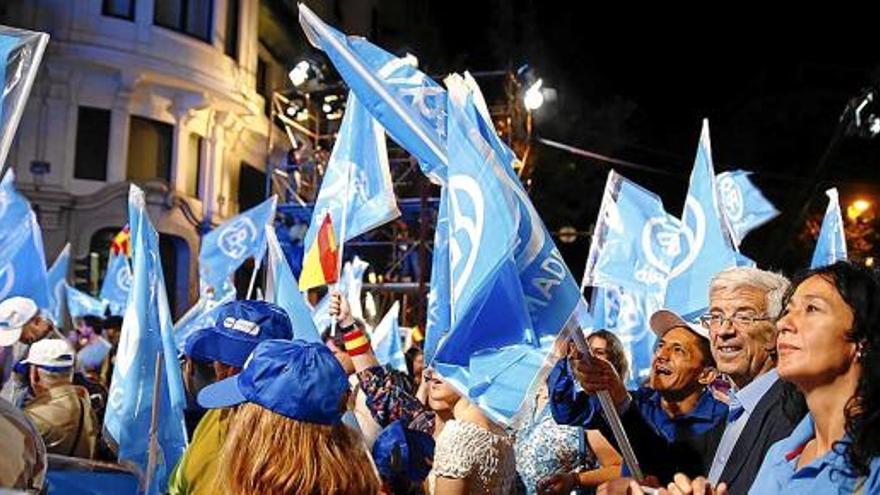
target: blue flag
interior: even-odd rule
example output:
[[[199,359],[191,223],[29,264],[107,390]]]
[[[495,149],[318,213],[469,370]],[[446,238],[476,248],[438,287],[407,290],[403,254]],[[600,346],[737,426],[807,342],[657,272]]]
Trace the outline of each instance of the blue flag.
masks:
[[[372,332],[371,343],[376,357],[380,364],[385,365],[387,364],[396,369],[402,372],[406,372],[407,368],[402,348],[402,341],[399,328],[399,302],[395,301],[392,306]]]
[[[118,315],[124,314],[126,304],[131,286],[131,271],[126,254],[115,254],[111,253],[108,263],[107,268],[100,292],[99,297],[108,302],[111,314]]]
[[[630,375],[625,378],[629,387],[638,387],[650,372],[656,336],[649,326],[650,316],[662,306],[663,300],[661,294],[646,294],[621,288],[597,287],[593,289],[591,306],[592,326],[594,330],[605,329],[615,334],[622,341],[630,366]]]
[[[716,185],[720,201],[727,219],[734,242],[738,247],[743,238],[752,230],[768,222],[779,215],[779,211],[767,200],[761,192],[748,178],[751,172],[740,170],[719,173],[716,178]]]
[[[303,295],[298,288],[298,284],[290,268],[278,242],[275,232],[274,227],[270,226],[265,229],[268,246],[269,262],[269,271],[271,279],[271,290],[267,290],[267,299],[284,309],[290,319],[293,328],[294,338],[312,342],[320,343],[321,339]]]
[[[232,218],[203,237],[199,258],[201,280],[207,285],[216,289],[222,287],[239,266],[248,258],[261,258],[265,252],[265,227],[273,223],[277,198],[274,196],[264,202]]]
[[[448,200],[447,187],[442,187],[441,196],[437,218],[435,224],[435,232],[433,248],[430,287],[428,295],[427,308],[425,338],[423,345],[424,359],[426,365],[431,365],[440,340],[450,329],[450,292],[449,271],[449,237],[447,213],[448,209]]]
[[[107,302],[92,296],[69,285],[65,284],[67,309],[72,319],[79,318],[84,316],[91,315],[103,317],[108,307]]]
[[[586,265],[582,287],[591,286],[616,288],[621,287],[645,293],[663,294],[672,264],[679,254],[680,221],[667,213],[659,197],[613,171],[609,173]]]
[[[189,336],[198,331],[206,328],[214,326],[217,312],[223,304],[235,300],[237,293],[233,290],[228,290],[215,295],[207,294],[202,294],[198,300],[174,325],[174,337],[176,349],[179,354],[183,354],[186,341]]]
[[[31,298],[41,309],[51,309],[51,293],[48,281],[41,231],[34,213],[29,211],[22,224],[27,228],[21,233],[24,237],[17,242],[10,240],[10,242],[19,244],[17,251],[13,253],[6,263],[0,267],[0,300],[15,296],[21,296]],[[8,225],[4,223],[0,228],[0,239],[12,239],[1,231],[7,229],[14,231],[20,230],[18,225]]]
[[[312,315],[312,319],[319,334],[323,332],[332,325],[332,318],[329,313],[330,294],[329,292],[324,295],[312,309],[311,313]]]
[[[57,324],[61,324],[63,317],[63,309],[66,298],[65,286],[70,262],[70,243],[67,243],[57,257],[47,274],[47,281],[50,293],[50,310],[53,320]]]
[[[119,461],[131,461],[144,473],[154,472],[151,485],[146,487],[146,494],[163,493],[166,489],[168,476],[186,447],[187,437],[183,414],[186,403],[181,370],[178,364],[171,319],[159,255],[158,235],[146,215],[144,192],[132,184],[129,196],[129,221],[132,243],[132,285],[127,305],[106,409],[104,426],[108,435],[118,447]],[[156,418],[158,428],[156,466],[148,466],[148,454],[151,449],[151,425],[154,393],[159,394]],[[158,384],[156,380],[157,358],[161,355],[162,361]]]
[[[708,120],[704,120],[696,157],[689,184],[689,188],[681,221],[680,252],[671,269],[665,300],[665,306],[686,318],[700,313],[708,307],[708,289],[710,280],[720,271],[736,265],[737,256],[727,224],[721,212],[717,194],[709,133]]]
[[[442,87],[417,69],[415,58],[411,56],[399,58],[359,37],[345,35],[327,25],[307,7],[302,2],[299,6],[301,25],[310,43],[326,53],[345,82],[361,102],[394,140],[418,159],[423,172],[438,183],[442,183],[446,170],[445,131],[446,94]]]
[[[494,420],[507,424],[512,420],[512,411],[500,407],[513,403],[521,404],[538,370],[526,373],[512,365],[503,369],[517,369],[516,377],[502,373],[473,373],[476,356],[482,356],[482,362],[516,358],[520,354],[508,355],[504,349],[513,346],[539,350],[540,344],[529,320],[518,267],[514,258],[514,247],[517,237],[516,213],[518,209],[516,195],[507,184],[507,175],[504,166],[479,134],[470,131],[476,128],[477,112],[473,104],[471,92],[454,83],[446,83],[450,89],[448,117],[448,151],[450,159],[446,186],[449,272],[450,330],[439,338],[432,365],[444,378],[474,401]],[[511,388],[511,380],[519,385]]]
[[[837,188],[832,188],[825,191],[829,199],[811,262],[811,269],[832,264],[837,261],[847,261],[847,250],[844,225],[839,200]]]
[[[506,176],[500,177],[514,194],[518,207],[516,218],[518,223],[517,238],[514,251],[521,284],[532,326],[539,339],[544,343],[552,342],[569,323],[576,308],[582,298],[579,286],[564,261],[551,236],[514,170],[519,167],[519,161],[513,152],[503,141],[494,128],[483,97],[475,81],[466,73],[463,80],[473,95],[473,103],[477,110],[476,129],[505,166]]]
[[[16,191],[14,184],[14,172],[10,169],[0,184],[0,237],[3,241],[0,245],[0,269],[6,266],[20,249],[23,244],[30,238],[32,227],[29,219],[33,213],[29,204],[25,198]],[[0,284],[0,292],[2,292],[2,284]]]
[[[345,113],[315,203],[312,218],[303,242],[305,246],[312,246],[326,214],[330,214],[335,237],[340,244],[394,219],[400,215],[394,194],[388,160],[384,131],[359,102],[351,91],[346,104]],[[345,228],[344,240],[341,231],[343,224]],[[341,218],[344,210],[346,219]]]

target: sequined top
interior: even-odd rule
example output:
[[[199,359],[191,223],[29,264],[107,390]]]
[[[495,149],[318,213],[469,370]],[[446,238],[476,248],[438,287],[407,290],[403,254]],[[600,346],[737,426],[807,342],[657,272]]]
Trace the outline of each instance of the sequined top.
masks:
[[[494,494],[505,495],[515,493],[516,479],[516,464],[513,446],[510,439],[506,434],[493,432],[470,422],[455,420],[449,420],[437,438],[432,470],[429,475],[429,493],[435,493],[436,481],[437,477],[456,479],[468,479],[468,494],[473,495]]]

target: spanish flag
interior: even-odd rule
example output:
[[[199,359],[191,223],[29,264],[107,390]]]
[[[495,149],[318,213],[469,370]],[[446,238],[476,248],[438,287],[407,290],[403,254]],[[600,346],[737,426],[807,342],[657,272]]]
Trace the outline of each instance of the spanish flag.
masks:
[[[131,257],[131,242],[129,225],[127,225],[112,239],[110,248],[114,255],[124,254],[128,257]]]
[[[309,246],[303,262],[303,266],[299,281],[299,287],[301,291],[335,282],[338,278],[338,249],[330,215],[328,212],[324,218],[313,244]]]

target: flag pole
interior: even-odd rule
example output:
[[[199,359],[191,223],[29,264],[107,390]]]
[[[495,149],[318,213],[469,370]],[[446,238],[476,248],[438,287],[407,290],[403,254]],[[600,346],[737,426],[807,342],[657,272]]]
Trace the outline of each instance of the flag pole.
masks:
[[[260,258],[255,258],[254,267],[250,280],[247,293],[245,299],[250,299],[253,292],[257,275],[261,266],[263,256],[258,257]]]
[[[622,456],[633,477],[640,483],[644,481],[644,477],[631,445],[622,424],[616,408],[607,390],[603,390],[596,393],[603,412],[621,451]],[[580,352],[586,355],[592,355],[579,327],[570,332],[571,338]]]
[[[158,351],[156,360],[152,402],[151,411],[151,420],[149,436],[148,456],[145,485],[146,487],[145,492],[149,493],[158,462],[158,420],[160,401],[161,375],[162,369],[162,352]]]
[[[337,279],[333,288],[338,290],[339,286],[339,280],[341,277],[343,258],[343,252],[346,234],[346,226],[350,195],[351,170],[354,165],[351,161],[346,168],[346,179],[340,227],[340,235],[337,262]],[[335,336],[337,332],[338,318],[333,318],[331,322],[331,336]]]

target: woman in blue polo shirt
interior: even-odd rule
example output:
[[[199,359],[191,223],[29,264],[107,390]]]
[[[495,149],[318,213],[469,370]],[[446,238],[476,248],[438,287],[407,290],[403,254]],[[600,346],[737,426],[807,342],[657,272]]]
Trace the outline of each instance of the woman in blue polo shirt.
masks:
[[[846,262],[839,263],[809,271],[796,280],[777,326],[778,373],[780,377],[797,387],[805,397],[810,412],[789,437],[777,442],[769,451],[749,493],[796,493],[800,495],[835,493],[857,494],[880,493],[880,347],[880,283],[875,273]]]

